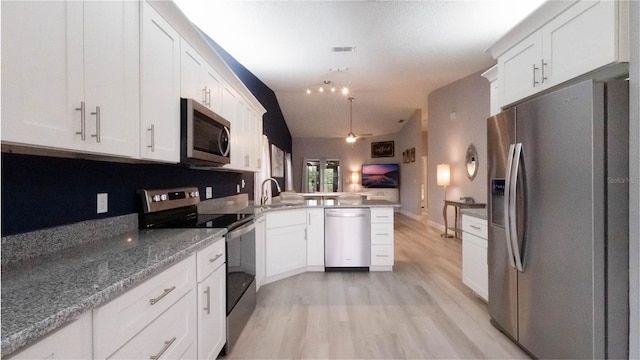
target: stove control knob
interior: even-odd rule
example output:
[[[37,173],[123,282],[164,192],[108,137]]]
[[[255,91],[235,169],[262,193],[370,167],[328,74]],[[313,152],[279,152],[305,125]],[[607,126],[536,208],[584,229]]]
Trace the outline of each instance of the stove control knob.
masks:
[[[168,199],[168,198],[167,194],[162,194],[161,197],[161,201],[164,201]]]
[[[161,199],[160,195],[155,195],[152,197],[152,201],[155,202],[159,202]]]

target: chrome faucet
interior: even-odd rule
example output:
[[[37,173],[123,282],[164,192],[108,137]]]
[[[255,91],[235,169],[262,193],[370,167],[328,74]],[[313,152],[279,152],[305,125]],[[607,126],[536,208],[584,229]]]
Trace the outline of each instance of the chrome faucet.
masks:
[[[265,192],[265,184],[270,181],[273,181],[276,185],[278,192],[280,192],[282,191],[277,181],[277,180],[272,177],[271,177],[264,180],[261,185],[261,191],[263,195],[261,201],[262,199],[261,205],[262,205],[266,204],[267,200],[271,199],[270,198]]]

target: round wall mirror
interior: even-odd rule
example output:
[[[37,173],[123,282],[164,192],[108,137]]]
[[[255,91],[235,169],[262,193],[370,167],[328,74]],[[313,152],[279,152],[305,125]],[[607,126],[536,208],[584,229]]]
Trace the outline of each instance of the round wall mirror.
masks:
[[[466,167],[467,175],[470,180],[474,179],[477,173],[478,169],[478,156],[477,151],[473,144],[470,144],[466,152]]]

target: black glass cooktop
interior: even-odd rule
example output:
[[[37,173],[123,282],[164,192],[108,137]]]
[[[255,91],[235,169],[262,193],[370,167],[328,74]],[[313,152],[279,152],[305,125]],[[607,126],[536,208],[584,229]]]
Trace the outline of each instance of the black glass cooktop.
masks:
[[[159,212],[147,214],[142,214],[139,218],[139,227],[143,229],[160,228],[225,228],[230,231],[244,224],[253,220],[253,214],[242,213],[240,214],[235,213],[231,214],[198,214],[195,206],[191,207],[175,209]]]

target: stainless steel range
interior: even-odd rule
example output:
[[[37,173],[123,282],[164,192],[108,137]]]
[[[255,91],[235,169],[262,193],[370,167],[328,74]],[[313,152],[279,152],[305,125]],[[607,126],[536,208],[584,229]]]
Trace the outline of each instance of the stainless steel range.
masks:
[[[256,303],[256,293],[255,272],[256,266],[255,243],[255,229],[253,211],[228,213],[212,213],[204,214],[198,213],[198,205],[200,201],[198,188],[193,187],[186,188],[143,190],[138,191],[142,201],[142,210],[139,217],[139,227],[143,229],[164,228],[226,228],[226,274],[227,342],[223,352],[228,353],[239,336],[252,313]]]

